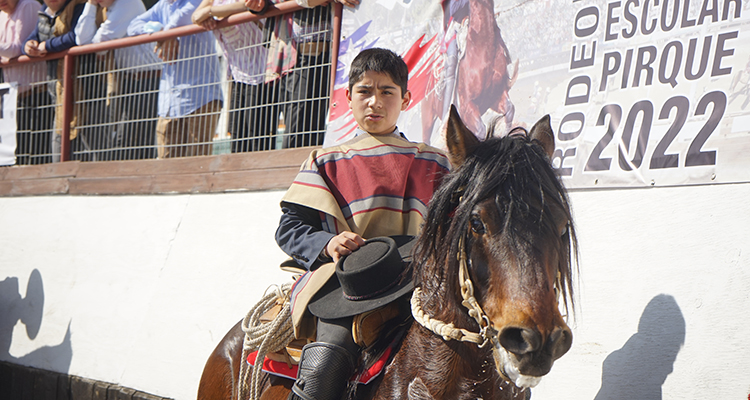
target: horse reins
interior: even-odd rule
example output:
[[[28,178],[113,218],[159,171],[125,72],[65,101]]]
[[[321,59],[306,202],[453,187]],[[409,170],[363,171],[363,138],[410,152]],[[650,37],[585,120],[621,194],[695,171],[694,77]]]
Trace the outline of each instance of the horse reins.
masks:
[[[457,256],[459,263],[459,282],[463,299],[462,304],[468,311],[469,316],[475,319],[481,329],[479,333],[469,331],[462,328],[457,328],[451,323],[447,323],[433,318],[426,314],[422,308],[420,299],[421,291],[419,287],[415,287],[411,300],[412,315],[419,324],[446,340],[455,340],[476,343],[480,348],[484,348],[488,343],[492,343],[494,348],[499,344],[498,333],[491,323],[474,296],[473,284],[469,275],[463,236],[459,240],[459,250]]]

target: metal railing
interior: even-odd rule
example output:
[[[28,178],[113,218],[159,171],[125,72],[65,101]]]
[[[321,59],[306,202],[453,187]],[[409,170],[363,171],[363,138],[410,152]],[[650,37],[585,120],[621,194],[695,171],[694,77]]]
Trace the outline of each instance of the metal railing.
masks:
[[[323,141],[337,48],[341,6],[331,4],[305,10],[291,0],[271,7],[262,17],[248,13],[235,14],[220,22],[213,33],[192,25],[154,33],[72,48],[66,51],[34,59],[23,56],[2,64],[2,68],[28,68],[48,72],[18,90],[16,165],[39,164],[68,160],[99,161],[178,157],[258,151],[320,145]],[[179,37],[178,57],[165,60],[154,57],[152,51],[158,44]],[[255,31],[256,36],[241,35],[238,27]],[[177,76],[191,79],[168,79]]]

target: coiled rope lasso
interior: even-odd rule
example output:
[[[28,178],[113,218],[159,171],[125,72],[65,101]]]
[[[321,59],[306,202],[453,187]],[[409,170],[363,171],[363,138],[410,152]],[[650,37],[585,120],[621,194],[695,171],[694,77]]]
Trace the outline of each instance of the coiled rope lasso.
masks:
[[[262,371],[262,367],[266,354],[275,352],[284,348],[294,339],[294,335],[291,316],[291,308],[289,300],[292,283],[285,283],[280,286],[274,285],[268,288],[263,298],[250,310],[241,323],[241,328],[245,334],[243,344],[242,358],[240,364],[240,373],[238,385],[238,400],[258,400],[261,394],[260,383],[260,375]],[[272,321],[265,323],[260,323],[260,317],[270,310],[279,303],[283,304],[281,311]],[[249,354],[257,349],[256,361],[251,373],[247,360]],[[248,374],[251,374],[252,385],[248,385]]]

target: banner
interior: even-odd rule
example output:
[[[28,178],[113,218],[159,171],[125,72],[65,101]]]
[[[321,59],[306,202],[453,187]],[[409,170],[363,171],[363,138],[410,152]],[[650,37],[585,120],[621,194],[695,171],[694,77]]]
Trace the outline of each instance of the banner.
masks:
[[[16,136],[16,119],[17,85],[14,83],[0,83],[0,166],[15,165]]]
[[[467,126],[482,139],[491,125],[500,134],[515,126],[531,127],[542,116],[550,113],[556,135],[556,151],[553,161],[569,187],[584,188],[750,182],[750,29],[750,2],[739,0],[672,0],[564,1],[450,0],[446,1],[412,0],[367,0],[355,9],[345,7],[339,60],[326,141],[327,146],[346,140],[356,126],[345,98],[349,63],[363,48],[388,47],[401,55],[409,66],[412,103],[399,120],[399,127],[410,139],[444,147],[440,129],[451,103],[456,105]]]

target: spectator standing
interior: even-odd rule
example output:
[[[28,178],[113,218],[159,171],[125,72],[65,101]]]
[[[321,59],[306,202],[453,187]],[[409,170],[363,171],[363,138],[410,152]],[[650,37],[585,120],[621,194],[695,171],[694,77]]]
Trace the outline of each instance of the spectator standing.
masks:
[[[25,41],[23,53],[31,57],[39,57],[71,48],[76,45],[74,29],[83,10],[85,0],[44,0],[46,6],[38,15],[37,26]],[[51,147],[53,162],[59,161],[61,152],[61,134],[63,117],[62,112],[62,96],[63,88],[62,84],[63,66],[56,60],[47,61],[48,91],[55,105],[55,132],[52,136]],[[77,127],[88,116],[86,108],[80,101],[74,111],[70,132],[71,147],[74,151],[78,148],[89,148],[89,141],[84,138],[79,138]],[[95,69],[96,59],[94,54],[78,57],[79,70],[83,73],[89,73]],[[76,80],[75,97],[79,100],[85,97],[89,97],[82,88],[100,89],[102,85],[97,85],[93,82]],[[102,10],[97,10],[97,25],[104,19]]]
[[[210,155],[212,151],[212,140],[222,107],[218,58],[215,52],[215,40],[209,31],[196,34],[157,42],[156,53],[164,62],[162,69],[158,99],[157,146],[158,158],[165,158],[204,155]],[[191,24],[191,16],[201,1],[197,0],[159,0],[152,8],[135,18],[129,25],[127,30],[129,35],[136,35],[147,33],[146,24],[151,22],[161,24],[164,30]]]
[[[108,147],[113,149],[109,158],[118,160],[125,159],[143,159],[156,157],[155,138],[159,81],[161,65],[149,44],[116,49],[107,53],[107,58],[113,73],[108,74],[108,113],[112,128],[108,133]],[[127,27],[134,18],[147,11],[141,0],[88,0],[75,30],[77,44],[82,45],[127,37]],[[106,10],[106,19],[97,29],[96,20],[96,12],[98,6]]]
[[[289,16],[282,16],[277,21],[276,31],[278,36],[283,37],[282,29],[288,29],[287,34],[296,48],[296,52],[286,52],[281,59],[283,65],[294,65],[282,79],[282,89],[280,101],[283,105],[286,128],[283,144],[284,148],[321,145],[323,143],[328,105],[330,79],[331,19],[331,8],[326,0],[297,0],[298,4],[308,7]],[[289,60],[289,56],[296,59]]]
[[[43,114],[52,110],[44,107],[50,105],[50,98],[46,91],[31,86],[31,83],[44,81],[45,67],[42,62],[30,64],[4,67],[2,70],[4,82],[17,82],[18,97],[17,102],[17,131],[16,164],[39,164],[51,161],[50,154],[51,117]],[[36,26],[39,12],[42,7],[40,3],[34,0],[0,0],[0,56],[4,61],[21,55],[25,39],[29,36]]]
[[[272,149],[272,135],[276,129],[278,80],[273,77],[266,79],[265,72],[268,51],[264,43],[264,30],[265,20],[256,21],[215,29],[216,21],[241,12],[249,11],[256,14],[263,14],[270,4],[270,0],[203,0],[193,14],[193,22],[214,32],[222,47],[233,79],[231,83],[231,99],[229,115],[229,131],[231,135],[233,153]]]

